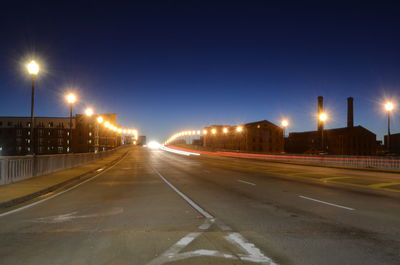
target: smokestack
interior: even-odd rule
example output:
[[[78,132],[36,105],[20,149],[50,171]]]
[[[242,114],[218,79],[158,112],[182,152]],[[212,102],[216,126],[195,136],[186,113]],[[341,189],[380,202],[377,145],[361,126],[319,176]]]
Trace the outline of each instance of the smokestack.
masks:
[[[318,131],[320,131],[320,133],[323,129],[324,125],[322,121],[320,121],[319,116],[323,111],[323,98],[322,96],[318,96],[318,115],[317,119],[318,123],[317,126]]]
[[[353,108],[353,99],[352,97],[348,97],[347,100],[347,127],[353,127],[354,125]]]

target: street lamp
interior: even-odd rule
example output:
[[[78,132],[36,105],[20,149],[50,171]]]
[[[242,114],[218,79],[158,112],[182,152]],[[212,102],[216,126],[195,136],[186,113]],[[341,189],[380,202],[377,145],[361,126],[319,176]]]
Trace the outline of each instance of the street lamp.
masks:
[[[94,114],[94,110],[93,109],[89,107],[90,108],[86,108],[85,111],[85,115],[89,117],[90,117]]]
[[[34,106],[35,86],[35,79],[39,72],[40,68],[38,64],[33,60],[27,64],[26,67],[28,72],[31,76],[32,87],[31,88],[31,124],[30,128],[31,136],[31,154],[33,155],[35,154],[34,149]]]
[[[283,135],[285,138],[285,131],[289,124],[288,120],[286,119],[285,119],[281,121],[281,125],[283,129]]]
[[[76,101],[77,99],[74,93],[68,93],[65,98],[66,98],[67,103],[70,105],[70,115],[69,132],[69,144],[70,150],[68,151],[72,152],[72,109],[73,105]]]
[[[390,140],[391,136],[390,131],[390,113],[393,111],[394,107],[394,103],[389,101],[385,103],[385,110],[387,111],[387,115],[388,119],[387,118],[388,124],[388,133],[387,144],[388,152],[390,152]]]
[[[325,148],[324,147],[324,127],[325,123],[328,118],[328,117],[327,113],[323,112],[321,112],[318,117],[318,118],[323,124],[321,134],[321,147],[323,152]]]

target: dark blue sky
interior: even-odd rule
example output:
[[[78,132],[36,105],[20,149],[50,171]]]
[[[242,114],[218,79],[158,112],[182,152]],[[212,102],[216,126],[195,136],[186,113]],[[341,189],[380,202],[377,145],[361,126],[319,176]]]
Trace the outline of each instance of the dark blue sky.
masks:
[[[291,120],[290,132],[315,129],[316,96],[323,95],[331,117],[327,128],[340,127],[346,125],[346,97],[355,97],[355,122],[375,132],[379,139],[385,132],[386,120],[380,104],[384,97],[392,97],[398,101],[400,84],[400,9],[397,5],[375,1],[375,5],[359,1],[336,2],[329,6],[326,1],[300,3],[280,1],[163,1],[159,2],[145,1],[134,3],[111,1],[107,3],[92,1],[43,3],[39,1],[16,1],[8,5],[2,3],[0,19],[0,92],[1,98],[0,115],[17,116],[30,114],[30,84],[23,68],[24,61],[31,56],[41,59],[46,69],[38,81],[36,114],[42,116],[68,116],[68,110],[62,96],[69,87],[79,92],[81,103],[76,107],[79,113],[89,104],[102,112],[114,112],[118,114],[120,124],[127,127],[136,127],[151,139],[163,140],[168,135],[180,129],[197,128],[212,124],[234,124],[265,119],[278,123],[284,115]],[[400,115],[393,120],[394,133],[400,130]]]

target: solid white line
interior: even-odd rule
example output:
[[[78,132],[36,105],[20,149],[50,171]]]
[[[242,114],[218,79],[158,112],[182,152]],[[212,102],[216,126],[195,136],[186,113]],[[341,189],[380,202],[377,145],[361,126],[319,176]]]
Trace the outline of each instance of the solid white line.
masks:
[[[246,184],[255,186],[256,184],[249,182],[241,180],[238,180],[238,182],[245,183]]]
[[[197,204],[180,191],[174,186],[164,177],[158,172],[155,168],[151,167],[158,176],[169,186],[182,198],[190,205],[201,214],[205,217],[209,219],[213,219],[214,217],[206,211],[203,209]]]
[[[15,213],[34,206],[59,196],[80,186],[92,180],[105,173],[121,162],[124,159],[122,159],[117,162],[117,163],[113,165],[109,168],[94,176],[67,189],[44,199],[40,200],[35,202],[10,211],[6,212],[0,214],[0,217],[6,216],[10,214]]]
[[[350,210],[355,210],[355,209],[348,207],[327,202],[315,199],[308,197],[299,195],[301,196],[298,197],[305,199],[321,203],[336,207],[345,209]]]

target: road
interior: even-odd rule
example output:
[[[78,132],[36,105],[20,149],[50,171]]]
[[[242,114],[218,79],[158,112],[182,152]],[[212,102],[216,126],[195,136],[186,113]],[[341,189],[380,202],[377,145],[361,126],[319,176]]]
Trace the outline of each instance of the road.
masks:
[[[137,147],[116,165],[88,182],[58,196],[19,211],[0,217],[0,265],[57,264],[142,264],[147,265],[170,264],[288,264],[314,265],[331,264],[400,264],[400,206],[399,199],[346,189],[337,186],[316,184],[276,177],[276,172],[280,170],[285,173],[292,171],[307,172],[311,174],[346,175],[380,174],[384,177],[398,177],[390,174],[261,162],[266,167],[270,167],[274,173],[251,169],[252,161],[226,158],[222,160],[202,157],[190,157]]]

